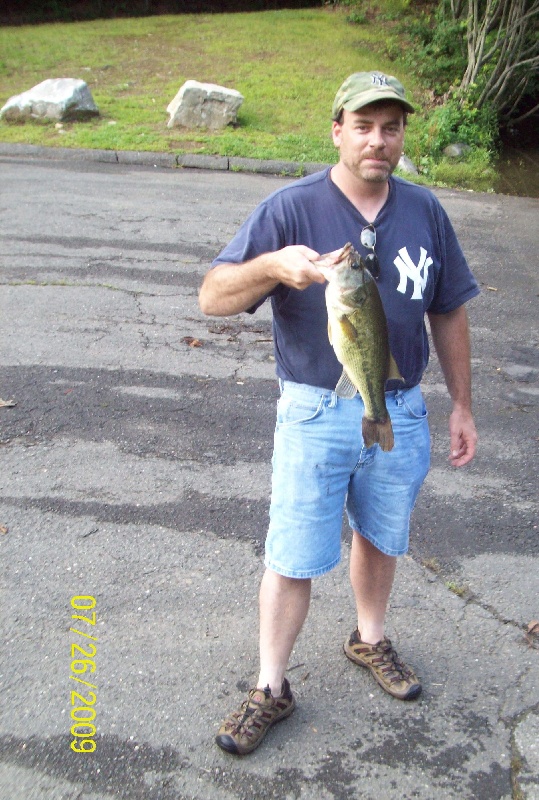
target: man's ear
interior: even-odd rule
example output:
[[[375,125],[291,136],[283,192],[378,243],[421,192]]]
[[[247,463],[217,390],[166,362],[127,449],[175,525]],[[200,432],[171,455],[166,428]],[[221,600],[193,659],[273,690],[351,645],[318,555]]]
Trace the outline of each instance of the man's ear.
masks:
[[[335,147],[339,147],[341,143],[342,133],[342,124],[336,121],[333,121],[332,126],[332,137]]]

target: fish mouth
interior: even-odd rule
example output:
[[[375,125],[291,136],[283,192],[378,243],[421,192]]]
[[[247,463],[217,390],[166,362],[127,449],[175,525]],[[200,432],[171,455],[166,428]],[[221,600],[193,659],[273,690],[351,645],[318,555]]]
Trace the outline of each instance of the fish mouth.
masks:
[[[350,267],[355,268],[359,267],[361,263],[361,258],[351,243],[349,242],[339,249],[323,255],[312,263],[329,281],[329,277],[340,271],[346,270]]]
[[[312,263],[324,276],[329,281],[331,276],[335,274],[339,269],[346,265],[346,261],[352,247],[351,243],[347,243],[345,246],[329,253],[323,255]]]

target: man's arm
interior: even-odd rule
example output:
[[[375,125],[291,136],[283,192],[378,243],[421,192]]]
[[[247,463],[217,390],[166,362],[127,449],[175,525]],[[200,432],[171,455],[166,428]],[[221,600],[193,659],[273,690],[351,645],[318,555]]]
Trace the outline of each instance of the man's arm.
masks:
[[[470,340],[466,307],[464,305],[446,314],[428,314],[434,345],[442,368],[449,393],[453,403],[453,409],[449,419],[450,439],[450,461],[453,466],[459,467],[468,463],[474,457],[477,440],[477,434],[472,414],[470,348]]]
[[[305,246],[300,245],[286,247],[278,251],[264,254],[242,264],[221,264],[210,270],[205,277],[199,293],[200,308],[206,315],[227,316],[236,314],[246,310],[271,291],[280,283],[302,290],[314,282],[323,283],[326,279],[311,263],[320,256],[317,252]]]

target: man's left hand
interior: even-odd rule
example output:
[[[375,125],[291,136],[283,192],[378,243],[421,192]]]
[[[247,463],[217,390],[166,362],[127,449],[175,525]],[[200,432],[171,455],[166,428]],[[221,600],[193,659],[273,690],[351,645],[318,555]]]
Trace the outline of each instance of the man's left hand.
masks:
[[[478,437],[472,414],[468,411],[457,407],[452,410],[449,421],[450,439],[450,453],[449,460],[453,467],[460,467],[465,465],[471,461],[474,456]]]

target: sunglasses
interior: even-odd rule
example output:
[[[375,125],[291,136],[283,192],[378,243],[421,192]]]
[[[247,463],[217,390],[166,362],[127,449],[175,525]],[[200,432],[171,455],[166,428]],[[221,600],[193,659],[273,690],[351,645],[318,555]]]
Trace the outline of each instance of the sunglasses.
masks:
[[[380,266],[378,258],[375,252],[376,238],[376,231],[373,224],[369,224],[362,229],[360,236],[361,243],[365,248],[373,250],[369,253],[364,260],[365,265],[371,274],[375,279],[378,279],[380,275]]]

